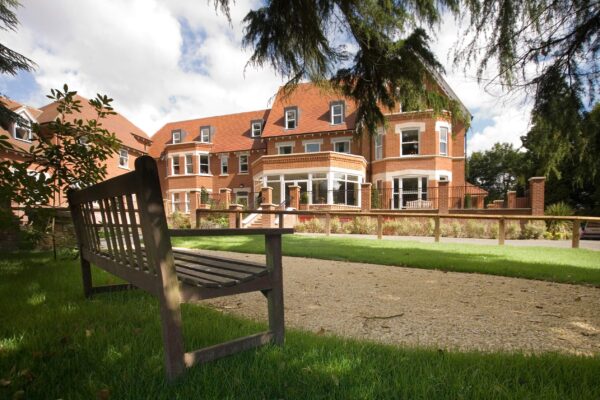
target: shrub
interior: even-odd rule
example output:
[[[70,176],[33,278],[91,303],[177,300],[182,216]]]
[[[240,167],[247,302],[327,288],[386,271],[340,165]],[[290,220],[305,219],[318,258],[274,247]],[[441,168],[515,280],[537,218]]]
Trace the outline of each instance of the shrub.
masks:
[[[464,233],[463,226],[459,221],[453,221],[450,223],[442,223],[441,228],[441,235],[447,237],[456,237],[454,238],[464,237]]]
[[[518,239],[521,235],[521,231],[519,223],[515,222],[507,222],[505,228],[505,238],[508,239]]]
[[[355,234],[372,234],[376,233],[377,227],[377,223],[369,217],[357,217],[352,219],[352,221],[346,225],[346,229],[348,233]]]
[[[295,230],[298,232],[315,233],[325,233],[325,227],[318,218],[313,218],[303,223],[300,223],[295,226]]]
[[[543,237],[546,232],[546,224],[542,221],[531,221],[526,224],[523,228],[521,234],[522,238],[527,239],[539,239]]]
[[[571,237],[572,226],[570,222],[566,221],[548,221],[546,225],[548,234],[544,236],[549,239],[556,240],[567,239]],[[575,214],[571,206],[564,202],[559,202],[548,206],[545,211],[545,214],[551,216],[569,216]]]
[[[465,226],[465,236],[472,238],[482,238],[486,237],[486,225],[480,222],[472,220],[468,220]]]
[[[335,217],[331,219],[330,223],[330,227],[331,233],[344,233],[344,227],[338,217]]]
[[[382,227],[382,234],[385,235],[400,235],[401,224],[399,221],[391,220],[387,220],[389,221],[384,221]]]
[[[191,224],[189,216],[186,215],[176,211],[171,214],[170,219],[170,227],[176,229],[189,229],[191,228]]]

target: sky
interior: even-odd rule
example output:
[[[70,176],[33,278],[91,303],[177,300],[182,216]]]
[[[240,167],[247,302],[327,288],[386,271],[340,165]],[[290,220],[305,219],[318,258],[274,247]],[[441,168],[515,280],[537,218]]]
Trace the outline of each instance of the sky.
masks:
[[[38,66],[33,73],[21,72],[16,77],[0,76],[0,93],[21,102],[37,107],[48,103],[46,96],[52,88],[61,88],[66,83],[85,97],[94,97],[97,92],[113,98],[115,109],[141,128],[151,136],[167,122],[269,108],[277,89],[285,81],[269,67],[257,68],[246,65],[251,53],[240,46],[243,33],[242,19],[250,9],[257,9],[259,0],[237,0],[232,8],[232,24],[206,1],[168,0],[56,0],[50,1],[22,0],[17,15],[21,25],[16,33],[0,31],[0,42],[33,60]],[[508,142],[520,147],[520,137],[527,132],[531,103],[521,96],[506,97],[488,93],[476,80],[474,69],[454,68],[450,61],[451,50],[458,38],[457,23],[449,16],[444,19],[432,41],[432,47],[439,60],[446,66],[446,80],[475,117],[468,135],[467,148],[469,153],[489,149],[495,142]]]

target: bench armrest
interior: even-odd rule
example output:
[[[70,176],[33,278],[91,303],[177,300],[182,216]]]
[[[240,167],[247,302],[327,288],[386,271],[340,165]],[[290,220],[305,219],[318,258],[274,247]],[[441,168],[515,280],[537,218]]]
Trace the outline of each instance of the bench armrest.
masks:
[[[237,236],[244,235],[242,236],[251,235],[272,235],[293,234],[295,229],[289,228],[250,228],[246,229],[230,228],[222,228],[220,229],[169,229],[169,235],[172,237],[208,236]]]

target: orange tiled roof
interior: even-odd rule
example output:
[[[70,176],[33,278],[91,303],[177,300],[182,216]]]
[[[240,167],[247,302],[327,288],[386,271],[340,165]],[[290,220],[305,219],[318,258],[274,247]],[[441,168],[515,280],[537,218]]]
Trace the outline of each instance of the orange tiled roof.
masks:
[[[9,110],[14,111],[18,110],[18,109],[22,108],[26,109],[29,114],[35,119],[36,119],[42,114],[42,110],[20,103],[7,97],[1,96],[0,100]]]
[[[146,133],[122,115],[117,113],[109,116],[101,121],[103,126],[110,131],[115,133],[118,138],[122,141],[123,145],[141,152],[146,152],[147,150],[143,142],[143,140],[151,141]],[[58,116],[57,103],[55,102],[41,107],[42,113],[38,120],[39,124],[52,121]],[[80,113],[72,118],[94,119],[97,117],[94,108],[90,106],[87,99],[76,94],[76,98],[81,101],[82,108]],[[135,136],[141,137],[142,141],[138,140]]]
[[[356,107],[353,101],[345,98],[337,91],[322,89],[310,83],[301,83],[287,97],[283,92],[283,88],[280,88],[273,105],[263,132],[263,137],[273,137],[287,135],[293,135],[309,133],[345,130],[351,130],[355,128]],[[343,124],[331,125],[330,102],[343,100],[345,104],[345,117]],[[284,108],[293,106],[298,107],[298,125],[296,129],[285,130]]]
[[[210,148],[210,152],[226,152],[266,148],[261,138],[251,138],[251,121],[260,119],[267,120],[269,114],[269,110],[254,111],[182,121],[168,123],[155,133],[152,138],[153,143],[150,149],[149,154],[154,157],[159,157],[166,145],[171,143],[173,130],[181,129],[184,134],[182,139],[182,143],[199,141],[200,127],[206,126],[210,126],[214,128],[214,134]]]

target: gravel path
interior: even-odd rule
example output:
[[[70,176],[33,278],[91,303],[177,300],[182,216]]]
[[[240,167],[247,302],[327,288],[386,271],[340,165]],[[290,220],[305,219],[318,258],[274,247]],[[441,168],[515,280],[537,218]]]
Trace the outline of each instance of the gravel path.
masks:
[[[575,354],[600,354],[600,288],[485,275],[460,273],[290,257],[284,257],[284,286],[286,321],[287,326],[324,334],[332,334],[393,344],[431,346],[450,349],[494,351],[500,350],[533,352],[552,351]],[[266,302],[259,292],[207,301],[216,308],[252,319],[266,320]],[[262,262],[265,256],[212,251],[207,253]]]

